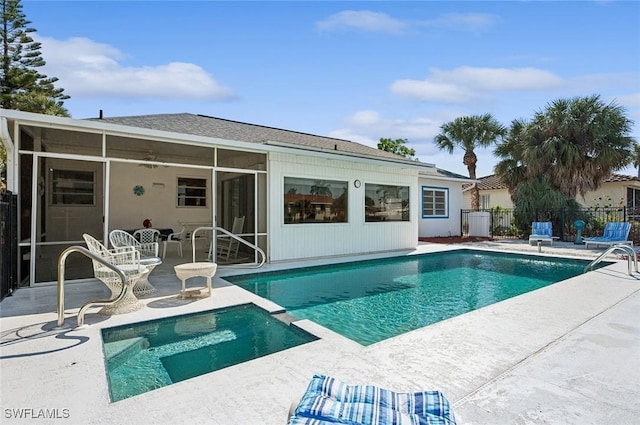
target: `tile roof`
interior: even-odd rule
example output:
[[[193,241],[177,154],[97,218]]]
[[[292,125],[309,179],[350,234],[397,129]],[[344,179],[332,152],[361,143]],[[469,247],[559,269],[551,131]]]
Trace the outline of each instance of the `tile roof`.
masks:
[[[633,181],[640,182],[640,177],[636,176],[625,175],[619,174],[611,174],[608,178],[604,179],[603,183],[604,182],[624,182]]]
[[[245,123],[202,115],[186,113],[163,114],[117,117],[92,118],[88,120],[101,121],[120,125],[208,137],[262,144],[269,141],[289,143],[319,149],[351,153],[396,160],[415,162],[398,155],[361,144],[346,140],[309,134],[259,125]]]
[[[508,189],[507,185],[496,175],[490,175],[484,177],[478,178],[478,181],[477,185],[480,190],[487,190]],[[640,182],[640,177],[618,174],[611,174],[609,177],[603,180],[603,183],[616,182],[632,182],[630,181]],[[463,189],[469,188],[473,185],[469,184],[463,187]]]

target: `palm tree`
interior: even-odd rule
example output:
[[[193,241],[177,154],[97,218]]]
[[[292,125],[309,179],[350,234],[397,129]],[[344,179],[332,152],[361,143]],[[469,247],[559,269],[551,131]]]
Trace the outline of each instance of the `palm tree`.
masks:
[[[496,167],[507,184],[514,187],[521,181],[547,176],[551,185],[570,199],[574,199],[578,193],[582,195],[599,187],[602,181],[614,171],[623,168],[632,162],[635,143],[634,139],[628,135],[633,122],[625,117],[623,108],[613,103],[605,105],[597,95],[588,97],[556,100],[550,103],[544,111],[537,112],[531,122],[514,121],[507,140],[496,148],[496,154],[504,160]],[[509,174],[514,168],[515,163],[521,167],[519,179],[512,180]]]
[[[460,117],[451,122],[443,124],[440,128],[442,132],[436,136],[434,141],[439,149],[453,153],[455,147],[459,147],[465,151],[463,159],[463,163],[467,168],[471,179],[476,179],[476,173],[477,157],[474,150],[479,147],[487,147],[506,134],[506,128],[501,124],[490,114],[483,115],[477,115]],[[479,210],[479,189],[475,186],[472,192],[472,209],[475,211]]]
[[[637,168],[637,175],[640,179],[640,144],[636,143],[634,146],[633,162],[633,166]]]
[[[516,188],[522,183],[527,181],[525,158],[525,145],[521,139],[525,132],[527,122],[520,119],[512,121],[511,126],[506,136],[497,146],[494,151],[494,155],[501,160],[496,165],[494,168],[495,173],[503,182],[507,182],[508,190],[512,199],[515,203]]]

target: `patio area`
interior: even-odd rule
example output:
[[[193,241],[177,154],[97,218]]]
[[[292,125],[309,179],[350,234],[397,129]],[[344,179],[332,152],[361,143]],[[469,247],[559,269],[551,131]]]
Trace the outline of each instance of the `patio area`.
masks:
[[[305,319],[294,323],[321,338],[316,341],[181,382],[114,403],[110,401],[100,336],[101,328],[252,302],[272,312],[282,308],[222,280],[225,275],[254,272],[250,269],[219,269],[213,280],[213,297],[201,299],[179,299],[181,284],[172,267],[190,258],[168,257],[149,277],[157,292],[143,300],[145,308],[130,314],[103,316],[95,314],[98,308],[88,310],[83,328],[74,329],[78,309],[85,301],[108,298],[110,291],[98,280],[65,285],[65,328],[56,329],[56,285],[20,289],[0,303],[0,395],[5,423],[56,423],[101,424],[145,423],[234,424],[286,424],[289,405],[302,393],[313,374],[326,374],[351,384],[372,384],[398,391],[439,390],[449,399],[459,424],[570,424],[635,423],[640,411],[640,275],[627,276],[627,262],[617,254],[607,258],[617,261],[613,265],[365,347]],[[260,271],[265,271],[338,262],[456,249],[461,247],[538,254],[538,247],[523,241],[500,241],[453,245],[423,243],[415,251],[265,265]],[[554,241],[553,247],[541,246],[539,255],[568,256],[592,259],[605,250]],[[189,285],[204,286],[204,279],[196,278]]]

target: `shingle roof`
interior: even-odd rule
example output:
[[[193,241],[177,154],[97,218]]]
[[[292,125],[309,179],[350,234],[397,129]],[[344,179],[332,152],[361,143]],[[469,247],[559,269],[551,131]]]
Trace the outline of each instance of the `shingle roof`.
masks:
[[[289,143],[320,149],[352,153],[397,160],[406,160],[405,157],[346,140],[314,135],[305,133],[246,123],[201,115],[186,113],[178,114],[163,114],[117,117],[93,118],[89,120],[97,120],[120,125],[208,137],[262,144],[269,141]]]
[[[448,171],[443,169],[437,168],[436,172],[440,175],[446,177],[458,179],[465,179],[469,180],[469,177],[455,173]]]

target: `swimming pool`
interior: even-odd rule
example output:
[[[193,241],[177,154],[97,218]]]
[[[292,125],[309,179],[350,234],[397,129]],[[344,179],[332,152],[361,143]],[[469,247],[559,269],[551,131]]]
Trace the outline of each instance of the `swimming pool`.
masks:
[[[247,304],[227,308],[102,329],[103,348],[111,399],[117,401],[197,376],[313,341],[316,337],[294,326],[289,326],[253,304]]]
[[[367,345],[525,293],[583,273],[587,260],[569,259],[513,254],[473,251],[464,249],[439,253],[415,255],[272,272],[224,277],[228,281],[280,305],[296,318],[312,320],[363,345]]]

